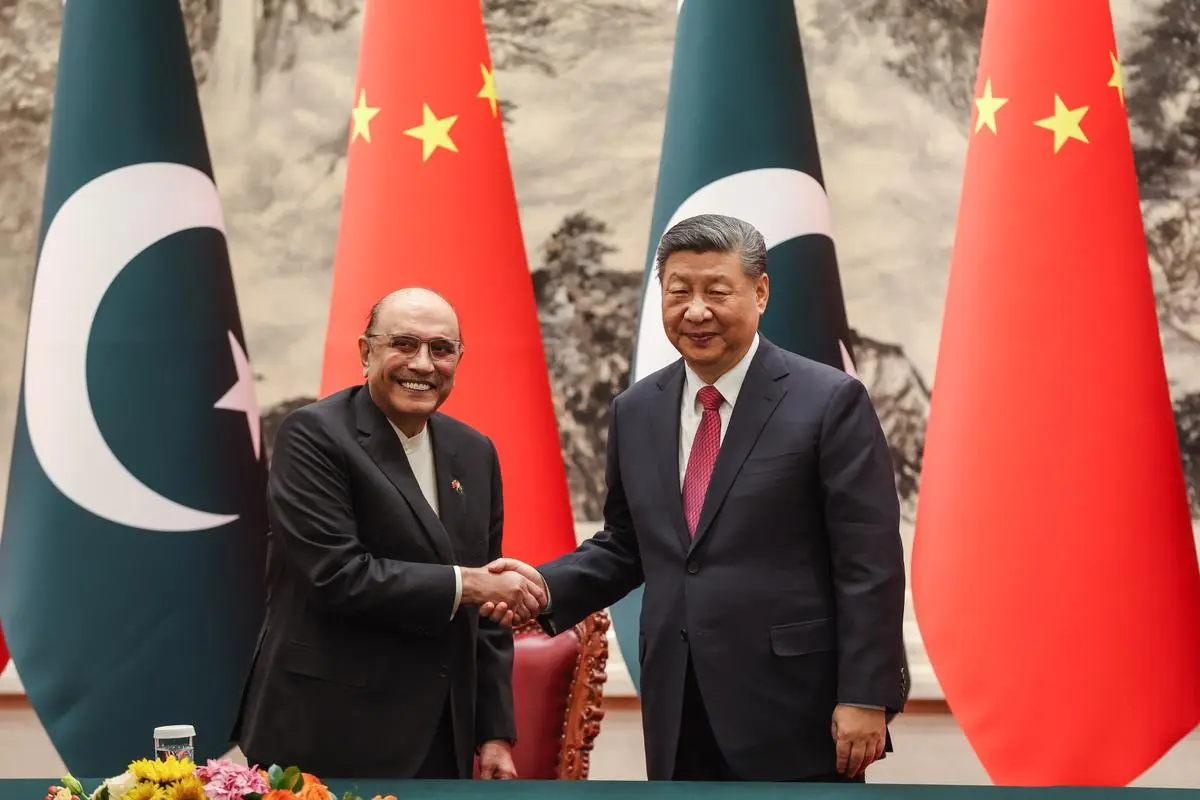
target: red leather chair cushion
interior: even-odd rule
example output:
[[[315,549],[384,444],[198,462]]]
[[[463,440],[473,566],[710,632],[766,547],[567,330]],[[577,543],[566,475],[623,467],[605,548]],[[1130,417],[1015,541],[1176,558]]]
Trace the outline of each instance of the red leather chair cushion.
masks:
[[[513,753],[516,770],[521,779],[557,779],[558,760],[570,688],[580,649],[580,640],[571,631],[552,638],[536,629],[515,634],[513,680],[514,710],[518,740]]]

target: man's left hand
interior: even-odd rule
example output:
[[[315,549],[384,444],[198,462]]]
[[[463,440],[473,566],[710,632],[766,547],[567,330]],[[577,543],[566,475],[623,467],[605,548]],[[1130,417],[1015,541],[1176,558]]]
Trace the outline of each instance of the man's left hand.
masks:
[[[516,779],[517,775],[509,742],[502,740],[490,740],[480,745],[479,758],[480,778],[486,780],[496,779],[494,780]]]
[[[533,615],[523,615],[516,612],[520,609],[511,609],[505,602],[485,602],[480,607],[480,615],[506,628],[512,628],[533,618],[547,607],[544,603]],[[536,568],[516,559],[502,557],[489,563],[485,569],[497,574],[513,570],[540,588],[544,594],[548,593],[545,581]]]
[[[855,777],[874,761],[883,756],[885,748],[886,720],[884,711],[840,704],[835,707],[832,719],[832,736],[836,743],[837,771],[851,777]]]

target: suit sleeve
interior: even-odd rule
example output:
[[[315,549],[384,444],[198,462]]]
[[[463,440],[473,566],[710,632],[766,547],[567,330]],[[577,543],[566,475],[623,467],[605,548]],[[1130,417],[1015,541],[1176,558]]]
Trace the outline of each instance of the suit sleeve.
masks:
[[[825,411],[819,442],[820,471],[830,548],[837,615],[838,660],[838,703],[883,707],[894,713],[903,709],[903,620],[905,596],[904,556],[899,531],[900,514],[892,463],[884,433],[863,384],[851,377],[835,388]]]
[[[605,528],[580,545],[575,551],[539,567],[550,594],[550,609],[539,620],[552,636],[569,629],[593,612],[613,605],[643,582],[643,574],[638,543],[623,485],[619,452],[618,415],[619,399],[613,403],[607,442],[606,471],[606,496],[604,506]]]
[[[329,612],[359,619],[367,618],[396,630],[427,632],[447,627],[455,590],[454,567],[440,564],[406,562],[377,557],[367,550],[358,535],[347,472],[340,449],[316,415],[299,412],[287,416],[278,433],[267,488],[267,499],[274,525],[272,534],[284,557],[308,586],[313,603]]]
[[[512,676],[514,649],[513,635],[510,631],[481,615],[477,636],[477,674],[476,747],[489,740],[499,739],[515,742],[516,734],[513,705]],[[501,471],[494,445],[492,451],[492,475],[489,544],[489,561],[502,557],[502,544],[504,516]]]

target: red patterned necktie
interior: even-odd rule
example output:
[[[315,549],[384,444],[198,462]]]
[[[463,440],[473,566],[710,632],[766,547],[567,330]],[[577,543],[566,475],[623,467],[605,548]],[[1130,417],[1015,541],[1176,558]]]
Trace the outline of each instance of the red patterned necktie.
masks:
[[[721,423],[719,411],[723,398],[717,389],[711,386],[705,386],[699,390],[698,397],[704,409],[695,436],[690,453],[683,483],[683,502],[685,516],[690,534],[694,536],[697,528],[706,492],[719,451]]]

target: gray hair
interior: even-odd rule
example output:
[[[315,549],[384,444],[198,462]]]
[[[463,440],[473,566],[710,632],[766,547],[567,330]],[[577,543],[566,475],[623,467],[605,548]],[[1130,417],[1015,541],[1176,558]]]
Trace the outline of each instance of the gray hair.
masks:
[[[716,214],[703,214],[685,219],[677,223],[664,233],[656,250],[655,259],[656,276],[661,281],[665,263],[672,254],[678,252],[708,252],[735,253],[738,257],[743,270],[748,277],[757,278],[767,272],[767,250],[763,236],[754,226],[738,218]]]

